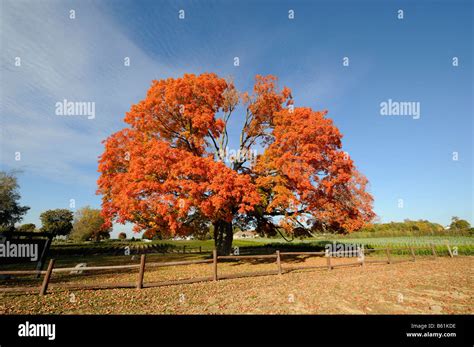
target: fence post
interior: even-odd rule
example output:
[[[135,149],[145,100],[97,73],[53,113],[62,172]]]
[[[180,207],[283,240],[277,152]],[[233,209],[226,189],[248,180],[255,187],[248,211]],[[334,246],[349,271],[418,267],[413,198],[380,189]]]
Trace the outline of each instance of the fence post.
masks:
[[[437,255],[435,250],[435,246],[433,242],[431,245],[431,247],[434,259],[435,257],[436,259]]]
[[[365,265],[365,259],[364,248],[359,248],[359,256],[361,259],[361,267],[364,267]]]
[[[183,249],[183,254],[185,254],[186,247],[184,244]]]
[[[137,283],[136,289],[142,289],[143,287],[143,281],[145,269],[145,263],[146,255],[142,253],[141,257],[139,273]]]
[[[216,281],[218,280],[217,265],[217,252],[215,248],[213,251],[213,280]]]
[[[449,241],[446,241],[446,244],[450,257],[453,258],[453,254],[451,249],[450,246]]]
[[[386,248],[386,253],[388,261],[388,264],[391,264],[391,262],[390,249],[388,248]]]
[[[202,253],[202,246],[199,246],[199,253]]]
[[[282,273],[281,261],[280,252],[278,249],[276,252],[277,260],[278,274],[281,275]]]
[[[46,273],[44,277],[40,291],[40,295],[45,295],[47,291],[48,286],[51,276],[55,261],[55,259],[51,259],[48,266]]]
[[[415,254],[414,250],[412,246],[409,246],[412,257],[412,261],[415,262],[416,260]]]
[[[331,254],[329,250],[326,250],[326,252],[327,266],[328,270],[331,270],[332,269],[331,262]]]

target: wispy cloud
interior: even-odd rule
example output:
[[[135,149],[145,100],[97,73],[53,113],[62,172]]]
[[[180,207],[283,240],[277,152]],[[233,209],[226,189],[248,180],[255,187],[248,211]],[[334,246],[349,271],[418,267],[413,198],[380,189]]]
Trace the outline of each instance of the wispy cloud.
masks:
[[[1,143],[2,161],[7,167],[20,168],[41,176],[82,184],[95,184],[94,166],[102,148],[101,141],[112,132],[123,126],[122,119],[129,106],[143,97],[152,77],[169,76],[177,73],[174,69],[152,59],[121,32],[121,28],[107,17],[102,10],[87,1],[87,10],[81,8],[80,3],[76,7],[76,19],[69,19],[69,8],[63,4],[54,2],[7,1],[2,3],[2,91],[1,99],[2,131]],[[96,102],[96,118],[90,120],[83,116],[59,116],[55,114],[55,103],[63,100]],[[124,57],[131,57],[131,67],[124,66]],[[21,161],[15,161],[15,152],[21,152]],[[15,66],[15,57],[21,58],[21,66]],[[91,166],[90,170],[83,170],[84,166]]]

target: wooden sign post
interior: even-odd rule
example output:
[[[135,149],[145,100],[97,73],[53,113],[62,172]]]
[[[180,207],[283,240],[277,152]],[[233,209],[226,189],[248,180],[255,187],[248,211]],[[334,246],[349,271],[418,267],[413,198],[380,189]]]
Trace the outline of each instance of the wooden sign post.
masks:
[[[55,261],[54,259],[51,259],[48,266],[46,273],[44,277],[40,291],[40,295],[42,295],[42,296],[46,294],[48,286],[51,276]]]

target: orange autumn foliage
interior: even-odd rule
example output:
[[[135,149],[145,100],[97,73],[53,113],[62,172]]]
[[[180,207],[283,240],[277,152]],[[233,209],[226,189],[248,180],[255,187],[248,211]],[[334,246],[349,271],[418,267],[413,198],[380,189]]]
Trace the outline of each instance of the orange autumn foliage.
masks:
[[[355,168],[353,162],[347,154],[341,150],[341,134],[330,119],[325,118],[327,112],[316,112],[308,108],[296,108],[292,111],[286,109],[276,113],[274,119],[273,140],[256,165],[257,178],[255,183],[265,191],[271,192],[271,198],[266,200],[265,207],[266,213],[282,215],[281,225],[290,231],[298,224],[297,218],[305,214],[334,228],[349,231],[357,230],[374,217],[372,210],[372,196],[365,190],[368,182]]]
[[[206,220],[212,223],[223,221],[229,223],[241,217],[269,223],[278,215],[280,225],[291,231],[295,226],[311,219],[345,231],[357,230],[373,218],[372,198],[366,190],[367,180],[356,170],[353,162],[341,148],[341,134],[324,112],[315,112],[308,108],[292,108],[291,92],[288,88],[278,89],[274,76],[257,76],[253,93],[239,93],[233,84],[211,73],[198,75],[186,74],[181,78],[153,81],[145,99],[132,106],[124,120],[130,126],[115,133],[104,141],[105,149],[99,160],[98,193],[102,195],[102,212],[108,228],[115,221],[120,223],[133,222],[136,230],[169,235],[193,233],[192,226],[196,219]],[[228,127],[230,117],[240,102],[245,109],[245,119],[240,135],[239,150],[249,150],[257,146],[264,146],[264,152],[253,162],[243,157],[227,165],[221,153],[229,142]]]

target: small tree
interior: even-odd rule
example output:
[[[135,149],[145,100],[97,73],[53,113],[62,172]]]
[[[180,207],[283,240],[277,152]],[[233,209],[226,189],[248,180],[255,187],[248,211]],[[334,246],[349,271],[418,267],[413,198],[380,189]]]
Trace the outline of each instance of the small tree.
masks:
[[[29,224],[24,224],[17,228],[17,231],[22,232],[35,232],[36,228],[36,225],[32,223],[27,223]]]
[[[127,236],[125,232],[120,232],[118,235],[118,239],[123,240],[124,240],[128,237]]]
[[[0,231],[13,231],[15,223],[22,221],[23,216],[30,208],[26,206],[22,206],[18,203],[21,197],[18,191],[19,185],[18,187],[17,179],[13,173],[0,172]]]
[[[96,209],[87,206],[82,208],[77,211],[74,219],[73,230],[71,234],[71,238],[75,240],[81,241],[90,240],[97,241],[110,238],[110,233],[112,228],[105,229],[101,227],[104,223],[104,220],[101,214],[100,210]]]
[[[73,227],[72,223],[73,219],[73,214],[70,210],[64,209],[55,209],[53,210],[48,210],[42,213],[40,217],[42,224],[41,231],[51,233],[56,236],[64,235],[68,235],[71,231]]]
[[[452,221],[450,225],[450,230],[467,230],[471,227],[469,222],[458,217],[454,216],[453,218],[452,216]]]
[[[157,234],[149,230],[147,230],[143,233],[142,238],[142,239],[147,240],[152,240],[156,238],[157,238]]]

